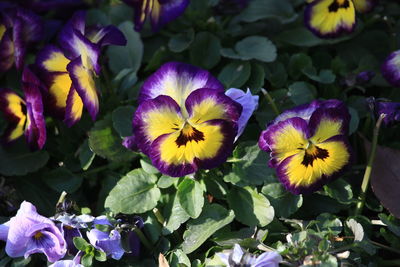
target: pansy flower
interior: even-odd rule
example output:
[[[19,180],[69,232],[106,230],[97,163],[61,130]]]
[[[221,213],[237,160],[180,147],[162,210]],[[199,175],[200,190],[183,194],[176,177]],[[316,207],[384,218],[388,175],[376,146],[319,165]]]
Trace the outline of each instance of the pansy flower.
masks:
[[[329,38],[336,37],[343,33],[352,33],[356,24],[356,11],[363,13],[368,12],[373,8],[376,3],[376,0],[309,0],[305,10],[304,18],[306,26],[317,36],[323,38]]]
[[[400,50],[398,50],[393,52],[388,56],[384,62],[381,67],[381,71],[383,76],[392,86],[396,87],[400,87]]]
[[[23,70],[22,84],[22,88],[25,95],[24,99],[10,89],[0,89],[0,109],[5,115],[6,120],[10,123],[3,136],[3,140],[7,143],[13,142],[24,134],[25,134],[27,141],[31,146],[33,148],[43,148],[46,140],[46,130],[45,121],[43,113],[43,107],[41,89],[42,85],[34,73],[27,67]]]
[[[43,25],[40,17],[28,10],[11,6],[3,6],[0,2],[0,73],[9,70],[15,63],[16,69],[23,69],[25,56],[28,47],[33,43],[41,40],[43,33]]]
[[[277,169],[278,178],[287,190],[295,194],[310,193],[319,189],[329,181],[339,176],[351,162],[352,154],[347,138],[350,116],[346,106],[341,102],[337,100],[328,100],[326,101],[314,101],[310,104],[302,105],[291,110],[286,111],[276,118],[261,134],[259,141],[259,147],[265,151],[270,152],[271,158],[268,166]]]
[[[224,94],[223,86],[208,72],[193,66],[182,63],[171,62],[164,65],[144,82],[139,95],[139,106],[135,113],[133,121],[133,130],[137,146],[143,153],[149,156],[153,163],[162,173],[176,177],[182,176],[196,172],[200,168],[211,169],[223,163],[232,151],[234,139],[237,133],[237,123],[242,109],[241,105]]]
[[[120,233],[116,230],[111,230],[110,233],[101,231],[97,229],[93,229],[88,232],[87,231],[87,236],[90,242],[95,248],[100,250],[106,253],[107,257],[108,256],[110,255],[113,259],[118,260],[122,257],[125,251],[124,250],[121,245],[121,237]]]
[[[135,30],[140,31],[147,18],[150,18],[153,31],[158,31],[162,27],[171,21],[182,15],[189,4],[190,0],[122,0],[127,4],[134,8],[134,16]]]
[[[23,201],[16,215],[7,222],[1,225],[0,226],[0,240],[6,241],[6,246],[5,250],[8,256],[15,258],[24,256],[26,258],[35,253],[43,253],[46,255],[48,262],[54,262],[64,257],[66,250],[66,243],[60,231],[51,220],[38,214],[35,207],[30,202]]]
[[[390,126],[396,123],[400,122],[400,102],[381,101],[378,99],[373,98],[375,97],[369,97],[368,99],[367,97],[367,102],[370,108],[373,112],[377,119],[378,117],[385,113],[385,117],[383,118],[383,122],[385,126]]]
[[[84,105],[94,121],[99,111],[99,106],[98,91],[95,84],[94,76],[100,73],[100,69],[99,59],[101,48],[106,45],[126,45],[126,40],[121,31],[114,26],[85,28],[85,12],[77,12],[62,30],[59,36],[59,47],[54,45],[48,45],[41,51],[37,57],[36,64],[40,70],[41,76],[45,83],[47,88],[45,98],[51,113],[57,117],[64,120],[67,125],[71,126],[81,118],[83,107]]]

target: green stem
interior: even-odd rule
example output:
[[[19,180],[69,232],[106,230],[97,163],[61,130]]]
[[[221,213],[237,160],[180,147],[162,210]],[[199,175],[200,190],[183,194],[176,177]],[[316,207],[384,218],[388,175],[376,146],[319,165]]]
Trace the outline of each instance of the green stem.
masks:
[[[138,236],[141,241],[144,245],[149,251],[152,251],[154,247],[150,242],[139,228],[136,227],[134,228],[133,229]]]
[[[266,99],[271,106],[273,110],[277,116],[280,115],[280,112],[275,102],[271,96],[268,92],[268,91],[263,88],[261,88],[261,90]]]
[[[56,207],[64,201],[67,195],[68,194],[64,191],[63,191],[60,196],[58,201],[57,202]]]
[[[374,241],[370,241],[371,243],[372,244],[383,249],[399,254],[400,254],[400,251],[396,249],[380,243]]]
[[[366,167],[363,179],[361,186],[361,192],[356,206],[355,215],[359,215],[362,211],[365,204],[366,195],[368,188],[370,180],[373,164],[375,157],[377,147],[379,132],[380,127],[385,116],[385,114],[381,114],[375,126],[373,133],[373,137],[372,141],[370,154],[368,160],[367,167]]]
[[[154,207],[153,212],[159,223],[163,226],[164,226],[165,222],[165,220],[163,216],[160,211],[156,208],[155,209]]]
[[[101,172],[108,169],[113,169],[117,167],[122,166],[121,163],[117,162],[113,162],[103,166],[99,167],[86,171],[82,172],[83,173],[81,174],[86,176],[95,174],[99,172]]]

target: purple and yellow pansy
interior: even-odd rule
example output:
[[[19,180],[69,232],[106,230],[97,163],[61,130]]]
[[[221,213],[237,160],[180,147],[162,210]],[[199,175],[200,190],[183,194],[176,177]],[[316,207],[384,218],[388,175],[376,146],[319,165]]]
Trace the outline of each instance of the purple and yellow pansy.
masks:
[[[305,9],[304,18],[306,26],[317,36],[323,38],[333,38],[338,36],[343,33],[349,33],[353,32],[356,25],[356,11],[362,13],[369,12],[376,5],[376,0],[309,0]]]
[[[151,24],[153,31],[158,31],[165,25],[178,17],[183,14],[185,10],[189,4],[190,0],[123,0],[126,4],[132,6],[134,9],[134,16],[135,30],[140,31],[147,18],[150,18]]]
[[[139,97],[139,106],[135,113],[133,121],[133,127],[135,142],[139,149],[151,159],[153,164],[163,173],[175,177],[182,176],[196,172],[199,168],[208,169],[213,168],[223,163],[232,152],[234,140],[237,133],[237,125],[242,109],[241,105],[224,94],[224,89],[220,82],[213,77],[206,71],[183,63],[171,62],[165,64],[144,82]]]
[[[265,151],[270,152],[271,158],[269,162],[269,167],[276,168],[278,177],[287,190],[295,194],[310,193],[319,189],[325,184],[331,180],[338,177],[349,164],[352,157],[350,146],[347,138],[350,116],[346,106],[341,102],[337,100],[329,100],[325,101],[314,101],[310,104],[302,105],[293,109],[286,111],[277,117],[261,134],[259,141],[259,147]]]
[[[99,111],[99,106],[98,91],[95,84],[94,76],[99,74],[101,69],[99,59],[101,48],[106,45],[126,45],[126,40],[121,31],[114,26],[85,28],[85,12],[77,12],[62,30],[58,39],[59,46],[51,45],[47,45],[38,55],[36,61],[40,74],[46,85],[47,89],[45,93],[46,102],[52,115],[64,120],[69,127],[81,119],[83,107],[85,106],[94,121]]]
[[[22,69],[24,65],[25,54],[29,46],[33,43],[41,40],[43,33],[43,24],[40,17],[28,10],[7,5],[3,6],[0,3],[0,72],[4,72],[10,69],[14,64],[18,70]]]
[[[25,134],[27,141],[32,148],[43,148],[46,141],[46,131],[45,120],[43,114],[43,106],[41,92],[41,83],[33,72],[27,67],[23,70],[22,84],[22,88],[25,95],[24,99],[10,89],[0,89],[0,109],[5,115],[6,120],[10,123],[3,136],[4,142],[9,143],[14,141]]]

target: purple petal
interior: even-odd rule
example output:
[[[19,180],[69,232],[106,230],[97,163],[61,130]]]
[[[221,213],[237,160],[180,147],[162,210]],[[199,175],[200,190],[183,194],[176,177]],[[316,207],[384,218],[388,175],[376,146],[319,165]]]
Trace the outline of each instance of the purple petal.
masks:
[[[257,95],[252,95],[249,89],[248,89],[246,93],[239,89],[232,88],[227,91],[224,93],[232,99],[242,105],[242,112],[240,117],[238,121],[238,132],[236,137],[235,138],[235,142],[238,138],[243,132],[249,120],[253,113],[258,107],[259,96]]]
[[[153,31],[158,31],[165,25],[182,15],[189,4],[190,0],[164,0],[162,4],[161,1],[153,1],[153,6],[149,13],[151,21]]]
[[[31,236],[27,244],[27,247],[24,256],[26,258],[35,253],[44,253],[47,257],[48,262],[54,262],[60,259],[64,256],[66,252],[65,247],[65,243],[60,243],[58,237],[54,233],[44,230],[40,230],[40,237]]]
[[[93,222],[94,224],[105,225],[113,226],[107,217],[108,216],[102,215],[97,217],[93,220]]]
[[[92,229],[91,231],[87,233],[87,236],[90,242],[94,247],[103,251],[108,255],[111,255],[112,258],[118,260],[123,256],[124,252],[124,250],[122,249],[120,241],[121,241],[121,237],[118,231],[116,230],[112,230],[109,234],[96,229]]]
[[[0,39],[0,72],[4,72],[10,69],[13,65],[15,61],[14,54],[14,43],[12,42],[11,31],[4,28],[6,30],[5,31]],[[0,28],[1,27],[5,27],[4,24],[0,24]]]
[[[87,34],[87,35],[91,42],[92,42],[99,45],[99,46],[114,45],[125,46],[127,42],[127,41],[124,35],[118,28],[113,25],[108,25],[110,26],[102,27],[95,27],[90,31]]]
[[[76,263],[72,260],[60,260],[62,261],[58,261],[48,266],[51,267],[84,267],[84,266],[78,263]]]
[[[400,87],[400,50],[396,50],[398,51],[393,52],[388,56],[384,62],[381,67],[381,72],[384,77],[392,86],[396,87]]]
[[[383,123],[387,126],[393,125],[395,123],[400,121],[400,103],[394,102],[375,102],[375,113],[378,118],[381,114],[386,114],[385,118],[383,119]]]
[[[131,135],[133,136],[125,137],[123,140],[122,145],[128,149],[132,150],[133,151],[138,151],[139,147],[138,149],[138,144],[137,144],[135,135]]]
[[[72,226],[61,224],[61,231],[63,235],[67,245],[68,252],[71,254],[76,254],[78,251],[75,246],[73,242],[73,238],[76,237],[82,237],[82,235],[79,229],[75,228],[72,227]]]
[[[279,267],[279,263],[283,260],[280,254],[276,252],[265,252],[258,256],[254,267]]]
[[[334,38],[344,33],[351,33],[354,31],[356,24],[356,16],[353,1],[342,1],[343,5],[338,2],[330,0],[317,0],[307,4],[304,13],[304,21],[307,28],[317,36],[321,38]]]
[[[81,98],[85,106],[88,110],[93,120],[95,120],[99,110],[99,101],[95,84],[91,70],[86,68],[82,63],[81,56],[72,61],[68,64],[67,69],[69,73],[74,87],[77,92]]]
[[[42,149],[46,141],[46,128],[45,119],[43,113],[43,107],[42,98],[40,90],[41,84],[39,80],[27,66],[24,70],[22,80],[23,85],[23,89],[25,96],[29,121],[27,124],[26,132],[25,132],[28,142],[35,147]]]
[[[0,240],[6,241],[7,239],[8,234],[9,230],[9,221],[5,223],[0,225]]]
[[[135,257],[136,257],[140,256],[140,252],[141,242],[138,236],[134,231],[130,231],[128,235],[129,245],[131,251],[130,254],[131,255]]]
[[[181,108],[184,108],[184,104],[189,94],[197,89],[204,88],[214,89],[223,92],[223,85],[207,71],[201,69],[194,66],[183,63],[173,62],[169,62],[162,66],[144,82],[139,95],[139,103],[143,102],[143,101],[155,98],[160,95],[166,95],[171,97],[179,104]]]

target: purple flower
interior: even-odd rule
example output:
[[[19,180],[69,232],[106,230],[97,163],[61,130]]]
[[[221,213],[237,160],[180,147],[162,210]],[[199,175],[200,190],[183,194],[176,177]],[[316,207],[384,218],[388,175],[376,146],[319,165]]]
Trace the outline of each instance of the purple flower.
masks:
[[[279,263],[282,261],[282,257],[276,252],[265,252],[258,256],[258,257],[252,254],[246,252],[236,243],[233,249],[224,253],[217,253],[221,260],[226,266],[231,267],[241,266],[256,267],[279,267]]]
[[[387,115],[383,118],[383,122],[385,126],[390,126],[400,121],[400,103],[396,102],[377,101],[375,98],[371,97],[366,100],[367,101],[374,113],[376,117],[378,117],[382,114],[383,114]]]
[[[60,231],[51,220],[38,214],[35,207],[31,203],[24,201],[21,205],[15,217],[13,217],[6,223],[0,226],[0,239],[6,241],[6,251],[7,255],[13,258],[24,256],[26,258],[35,253],[44,253],[50,262],[54,262],[64,257],[66,250],[66,243]]]
[[[364,72],[360,72],[356,77],[356,82],[359,84],[363,84],[367,83],[375,76],[375,72],[371,71],[362,71]]]
[[[58,39],[59,47],[52,45],[47,45],[38,55],[36,59],[36,64],[40,71],[40,75],[46,86],[45,95],[46,103],[51,114],[61,119],[69,126],[71,126],[80,120],[84,105],[94,121],[99,111],[99,106],[98,91],[95,84],[94,76],[100,73],[100,69],[99,59],[101,48],[107,45],[126,45],[126,40],[121,31],[113,25],[102,27],[98,26],[87,28],[85,24],[85,12],[79,11],[69,20],[60,33]]]
[[[393,52],[388,56],[384,62],[381,67],[381,71],[383,76],[391,85],[396,87],[400,87],[400,50],[398,50]]]
[[[87,232],[87,236],[90,242],[95,248],[100,250],[106,253],[107,256],[111,255],[112,258],[118,260],[123,256],[124,252],[124,251],[121,246],[121,237],[120,233],[116,230],[113,230],[109,233],[103,232],[97,229],[93,229],[89,231],[91,232]]]
[[[314,101],[309,104],[299,106],[284,112],[275,119],[260,136],[259,141],[259,147],[265,151],[270,152],[271,158],[269,162],[269,166],[277,169],[277,176],[286,189],[294,194],[311,193],[319,189],[325,184],[331,180],[340,176],[350,163],[352,158],[351,149],[347,138],[350,116],[345,104],[337,100],[328,100],[326,101]]]
[[[246,93],[243,91],[239,89],[231,88],[225,92],[225,94],[235,101],[239,103],[242,107],[242,112],[240,117],[238,121],[238,132],[235,138],[235,142],[238,139],[243,132],[249,120],[253,113],[258,107],[259,96],[257,95],[252,95],[249,89],[248,88]]]
[[[150,18],[153,31],[158,31],[162,27],[171,21],[182,15],[189,4],[189,0],[123,0],[126,4],[132,6],[134,9],[134,14],[135,30],[138,31],[142,30],[143,25],[147,18]]]
[[[11,6],[3,8],[0,12],[0,73],[9,70],[15,63],[17,69],[22,69],[24,65],[25,54],[29,46],[33,43],[41,40],[43,33],[43,24],[40,17],[28,10]]]
[[[184,63],[171,62],[165,64],[144,82],[139,95],[139,106],[135,113],[133,121],[133,133],[136,138],[135,142],[143,153],[150,157],[154,166],[163,173],[175,177],[179,177],[196,172],[199,169],[211,169],[223,163],[232,152],[234,139],[237,133],[237,123],[243,107],[224,94],[224,90],[221,84],[209,72]]]
[[[46,130],[45,121],[43,113],[43,107],[41,91],[41,83],[34,73],[30,69],[29,67],[26,67],[23,72],[22,81],[22,88],[25,95],[25,100],[9,89],[0,89],[0,109],[5,115],[6,120],[10,123],[3,136],[3,140],[7,143],[13,142],[24,134],[25,134],[27,141],[32,148],[37,148],[42,149],[46,141]]]

